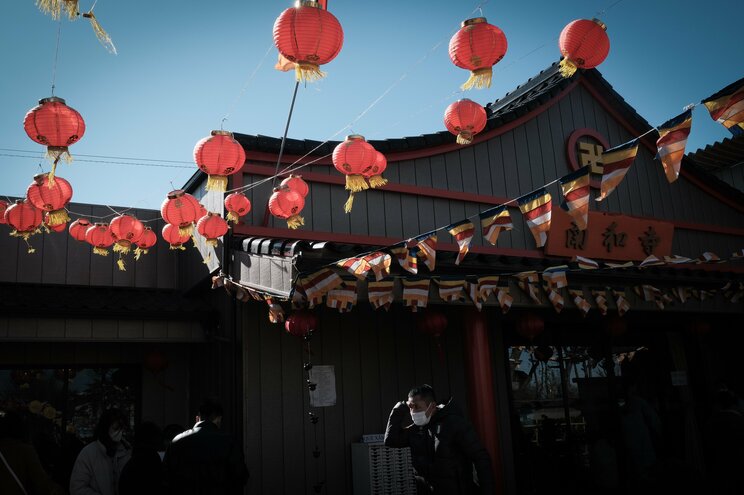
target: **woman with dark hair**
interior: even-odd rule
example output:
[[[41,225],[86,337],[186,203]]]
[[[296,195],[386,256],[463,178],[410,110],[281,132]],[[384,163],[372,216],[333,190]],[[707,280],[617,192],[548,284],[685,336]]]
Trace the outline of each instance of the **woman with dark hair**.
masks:
[[[95,440],[82,449],[74,465],[70,481],[70,495],[118,495],[119,478],[124,467],[130,458],[131,452],[128,443],[123,439],[122,435],[126,425],[126,417],[117,409],[109,409],[102,414],[95,432]]]
[[[119,495],[157,495],[164,492],[164,476],[162,464],[158,451],[162,443],[162,432],[156,424],[151,422],[143,422],[135,428],[134,445],[131,458],[123,470],[119,482]]]

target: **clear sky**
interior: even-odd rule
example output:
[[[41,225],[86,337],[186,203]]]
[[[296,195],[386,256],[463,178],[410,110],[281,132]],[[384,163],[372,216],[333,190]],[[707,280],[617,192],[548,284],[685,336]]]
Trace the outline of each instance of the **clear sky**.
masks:
[[[606,22],[611,43],[610,55],[598,69],[620,94],[654,126],[680,113],[685,105],[699,101],[744,75],[743,43],[735,21],[744,15],[744,2],[733,0],[615,0],[451,1],[389,0],[369,1],[329,0],[329,8],[345,28],[345,43],[339,56],[324,68],[329,77],[300,89],[288,137],[328,140],[393,85],[392,89],[352,129],[374,140],[441,131],[443,110],[453,100],[465,96],[483,104],[496,100],[560,58],[556,40],[563,26],[574,19],[599,16]],[[293,74],[274,71],[276,52],[272,42],[273,21],[290,2],[160,0],[98,1],[95,12],[117,47],[119,55],[111,55],[97,42],[86,19],[62,22],[55,94],[81,113],[88,125],[84,138],[70,148],[78,161],[58,167],[58,174],[72,182],[75,191],[73,201],[157,209],[172,185],[179,188],[194,172],[192,148],[229,113],[225,128],[236,132],[282,137],[294,83]],[[41,146],[27,138],[22,125],[24,114],[50,93],[58,23],[38,11],[33,0],[11,0],[3,7],[0,34],[0,196],[22,196],[41,165],[48,171]],[[480,3],[486,19],[504,30],[510,46],[505,58],[496,66],[491,89],[456,93],[468,74],[451,63],[446,52],[449,38]],[[725,128],[713,122],[702,106],[695,109],[688,151],[729,136]],[[81,0],[81,10],[89,9],[94,0]]]

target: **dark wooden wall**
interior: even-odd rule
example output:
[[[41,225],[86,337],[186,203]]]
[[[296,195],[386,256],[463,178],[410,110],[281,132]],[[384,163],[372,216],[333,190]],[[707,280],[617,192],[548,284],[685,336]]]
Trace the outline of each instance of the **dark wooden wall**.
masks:
[[[454,396],[460,406],[467,410],[461,318],[459,309],[448,309],[449,326],[442,340],[444,363],[440,362],[434,341],[429,337],[419,335],[415,328],[415,314],[396,305],[387,313],[382,310],[373,312],[367,304],[361,304],[352,313],[342,315],[326,308],[319,308],[320,328],[311,343],[313,364],[335,365],[337,401],[335,406],[317,409],[320,420],[318,427],[318,446],[322,453],[319,463],[320,478],[326,480],[325,494],[352,494],[351,443],[360,441],[363,434],[384,433],[389,412],[396,402],[406,399],[409,388],[422,383],[431,383],[440,398]],[[244,436],[247,461],[251,474],[249,493],[276,494],[311,494],[316,475],[316,461],[311,454],[315,444],[313,428],[307,415],[309,401],[302,364],[307,360],[302,340],[286,333],[281,325],[271,324],[267,318],[265,305],[250,303],[244,306],[243,321],[244,357]]]

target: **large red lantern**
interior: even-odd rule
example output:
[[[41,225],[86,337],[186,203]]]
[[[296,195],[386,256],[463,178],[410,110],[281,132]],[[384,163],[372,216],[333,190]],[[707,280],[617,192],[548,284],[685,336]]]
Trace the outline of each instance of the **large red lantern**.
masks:
[[[47,212],[43,214],[43,225],[48,233],[51,232],[62,232],[66,230],[67,226],[66,222],[60,223],[54,225],[50,224],[50,214],[51,213]]]
[[[507,39],[501,29],[488,23],[484,17],[479,17],[463,21],[460,29],[451,39],[449,45],[449,55],[453,63],[457,66],[471,71],[470,78],[460,87],[464,90],[475,87],[482,88],[490,87],[492,78],[492,66],[499,62],[505,55],[507,50]]]
[[[517,322],[517,333],[524,338],[532,340],[541,334],[544,330],[544,319],[534,313],[526,313],[521,316]]]
[[[38,209],[28,201],[16,200],[15,204],[11,205],[5,210],[4,217],[5,222],[13,228],[10,235],[14,237],[21,237],[27,244],[29,253],[35,252],[33,248],[28,244],[28,239],[37,232],[43,221],[42,215],[42,211]]]
[[[177,226],[170,224],[166,224],[162,230],[162,236],[165,241],[169,243],[171,250],[185,250],[184,244],[190,239],[190,234],[179,234],[180,230]]]
[[[326,76],[318,67],[331,61],[339,54],[343,44],[343,29],[335,16],[320,6],[318,2],[301,0],[297,2],[295,6],[287,9],[276,19],[273,29],[273,35],[274,43],[282,56],[291,62],[295,63],[296,79],[300,81],[314,81]]]
[[[207,215],[202,217],[197,224],[197,230],[206,240],[207,245],[215,247],[218,245],[218,238],[225,235],[228,231],[229,227],[227,222],[217,213],[208,212]]]
[[[138,260],[142,254],[148,254],[150,248],[152,248],[157,242],[157,236],[153,230],[149,226],[145,226],[141,236],[135,243],[136,247],[134,253],[135,260]]]
[[[124,214],[118,216],[111,220],[110,225],[110,229],[115,241],[114,252],[119,252],[126,255],[130,250],[132,244],[137,242],[143,234],[145,228],[143,223],[133,216]]]
[[[67,148],[82,138],[85,132],[85,123],[81,115],[74,109],[66,105],[64,99],[56,97],[52,97],[39,100],[39,105],[30,110],[24,118],[24,128],[28,136],[34,141],[47,147],[47,156],[53,163],[49,180],[53,181],[57,162],[62,158],[69,162],[73,159]]]
[[[0,224],[5,224],[7,223],[4,217],[4,214],[8,207],[8,203],[2,200],[0,200]]]
[[[594,68],[603,62],[609,53],[610,44],[606,31],[606,25],[598,19],[581,19],[573,21],[564,27],[559,37],[559,46],[563,59],[560,63],[560,72],[565,77],[571,77],[579,68],[584,69]]]
[[[388,180],[381,176],[386,169],[387,165],[387,160],[384,154],[376,150],[375,160],[371,168],[365,173],[362,175],[368,180],[370,188],[374,188],[381,187],[387,184]]]
[[[49,221],[48,225],[51,227],[68,222],[70,218],[65,208],[71,199],[73,194],[72,188],[69,182],[61,177],[51,180],[51,173],[45,173],[36,175],[32,184],[27,188],[27,198],[38,209],[49,213]]]
[[[93,253],[102,256],[108,256],[109,253],[108,248],[114,244],[115,240],[113,234],[112,234],[108,224],[104,223],[97,223],[87,229],[86,234],[86,241],[93,246]]]
[[[310,333],[318,329],[318,319],[314,312],[307,310],[298,310],[289,315],[285,322],[285,330],[291,335],[299,337],[304,337]]]
[[[345,188],[350,191],[350,195],[345,205],[344,209],[347,214],[351,211],[353,204],[354,193],[362,191],[369,188],[365,176],[372,168],[377,158],[376,151],[361,135],[348,135],[345,140],[335,147],[332,157],[334,167],[340,172],[346,175],[346,183]]]
[[[89,220],[84,218],[79,218],[70,224],[68,231],[73,238],[78,241],[86,241],[86,233],[88,229],[91,225]]]
[[[194,223],[200,219],[205,213],[202,206],[196,198],[182,190],[175,190],[168,193],[167,198],[163,203],[161,207],[161,213],[162,217],[167,223],[172,224],[178,227],[180,236],[190,236],[193,231]]]
[[[225,208],[228,213],[226,219],[229,222],[238,223],[240,217],[247,214],[251,209],[251,205],[250,200],[242,193],[237,192],[229,194],[225,199],[224,204]]]
[[[308,195],[309,191],[309,186],[299,175],[295,175],[291,174],[290,176],[282,180],[280,187],[286,186],[289,189],[298,192],[304,198]]]
[[[301,210],[304,208],[305,200],[299,192],[284,188],[275,188],[273,193],[269,200],[269,210],[271,214],[279,218],[286,220],[288,228],[292,229],[296,229],[305,224],[304,220],[300,215]]]
[[[245,150],[234,138],[232,132],[219,130],[213,130],[210,136],[199,141],[194,148],[194,159],[198,167],[204,172],[208,174],[208,179],[205,190],[224,192],[227,188],[228,176],[240,172],[246,159]]]
[[[475,135],[483,130],[486,126],[487,118],[484,107],[479,104],[468,99],[461,99],[450,104],[445,111],[444,118],[445,125],[450,132],[457,136],[456,141],[460,145],[471,144]]]

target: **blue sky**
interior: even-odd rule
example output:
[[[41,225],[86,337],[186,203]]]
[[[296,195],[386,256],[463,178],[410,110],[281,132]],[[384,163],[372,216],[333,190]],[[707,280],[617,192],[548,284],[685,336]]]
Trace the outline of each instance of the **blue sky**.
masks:
[[[609,58],[599,68],[603,75],[640,114],[655,126],[744,75],[741,36],[724,21],[743,17],[744,3],[730,0],[693,1],[579,0],[516,2],[386,0],[361,2],[330,0],[329,7],[345,30],[345,45],[337,58],[325,67],[327,79],[300,89],[288,137],[324,140],[332,137],[392,85],[396,85],[352,129],[375,140],[443,130],[442,113],[450,102],[464,96],[484,104],[499,98],[558,59],[557,37],[565,24],[576,18],[590,18],[603,10],[611,42]],[[119,55],[111,55],[97,42],[87,20],[63,21],[55,93],[85,116],[87,133],[71,150],[79,159],[71,165],[60,165],[58,173],[74,184],[74,201],[157,209],[168,191],[183,184],[196,170],[192,160],[193,145],[229,115],[225,128],[237,132],[281,137],[293,89],[293,75],[273,70],[276,55],[271,36],[273,21],[290,2],[158,0],[154,2],[99,0],[94,11],[116,45]],[[4,6],[0,45],[0,196],[22,195],[43,163],[41,146],[27,138],[22,126],[23,116],[41,98],[49,96],[58,23],[37,11],[33,0],[15,0]],[[456,93],[467,74],[450,62],[446,49],[450,36],[480,3],[487,20],[503,29],[510,45],[506,57],[496,66],[491,89]],[[711,120],[703,107],[695,108],[689,151],[724,138],[729,133]],[[99,156],[133,158],[153,166],[100,163],[130,161]],[[81,10],[87,10],[94,0],[81,0]]]

